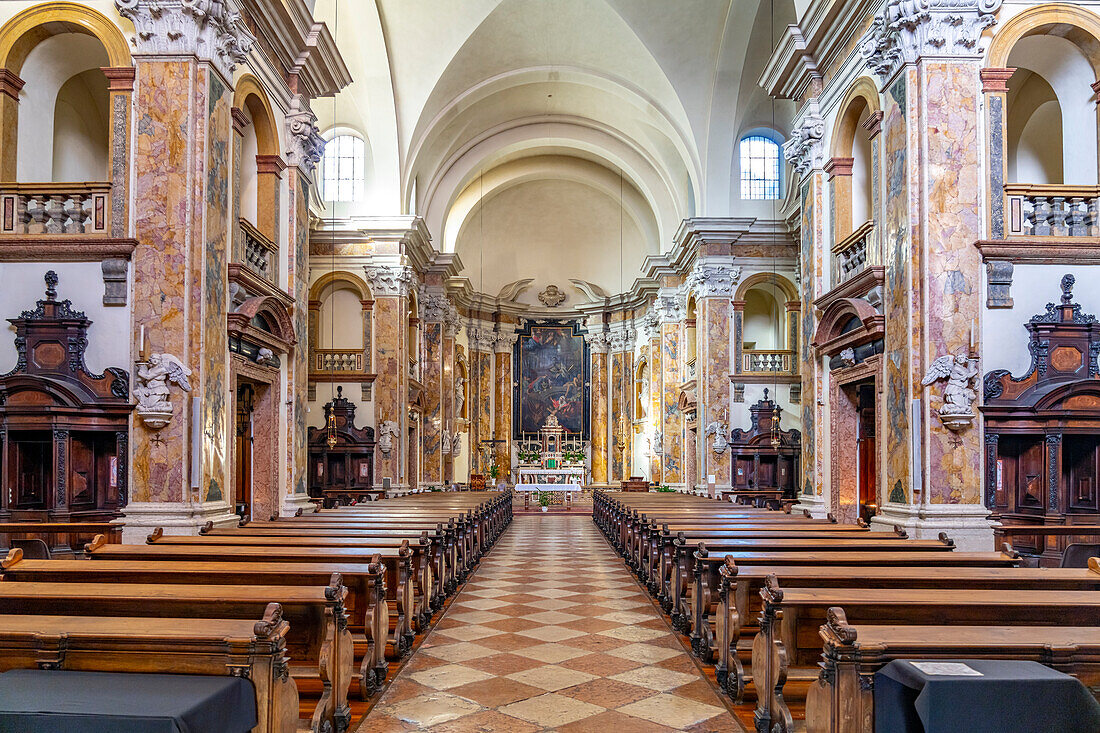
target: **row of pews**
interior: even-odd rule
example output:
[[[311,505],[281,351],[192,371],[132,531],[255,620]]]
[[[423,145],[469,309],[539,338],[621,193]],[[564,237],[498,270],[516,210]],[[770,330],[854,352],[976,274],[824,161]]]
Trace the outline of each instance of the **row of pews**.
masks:
[[[342,733],[352,725],[352,702],[373,697],[435,616],[512,519],[511,494],[433,492],[220,529],[208,524],[198,536],[169,535],[157,528],[142,545],[113,544],[98,536],[85,549],[86,559],[27,560],[14,548],[0,564],[0,671],[25,668],[235,675],[250,678],[256,689],[259,724],[254,731],[286,733],[303,730]]]
[[[874,727],[873,674],[895,658],[1033,660],[1075,676],[1100,697],[1100,593],[1086,592],[1100,590],[1100,563],[1092,557],[1087,568],[1024,568],[1009,547],[1005,552],[959,552],[944,534],[935,540],[910,540],[902,530],[882,532],[801,514],[742,506],[684,494],[634,494],[595,492],[593,519],[668,615],[674,628],[688,638],[695,656],[713,667],[716,681],[740,706],[756,702],[749,725],[770,732],[871,733]]]

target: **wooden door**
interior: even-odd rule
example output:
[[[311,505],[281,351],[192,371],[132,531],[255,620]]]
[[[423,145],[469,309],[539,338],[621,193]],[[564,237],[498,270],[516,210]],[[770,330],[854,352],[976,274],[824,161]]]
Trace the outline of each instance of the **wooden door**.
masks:
[[[868,521],[877,511],[876,450],[874,383],[858,387],[858,427],[857,448],[859,515]]]
[[[237,393],[235,459],[235,478],[234,501],[235,510],[245,519],[251,519],[253,472],[253,411],[255,403],[255,391],[251,384],[244,383],[238,386]]]

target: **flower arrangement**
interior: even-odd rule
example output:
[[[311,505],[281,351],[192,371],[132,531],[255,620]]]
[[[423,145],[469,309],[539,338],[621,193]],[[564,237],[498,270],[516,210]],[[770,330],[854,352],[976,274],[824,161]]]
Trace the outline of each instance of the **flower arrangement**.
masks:
[[[661,493],[674,493],[675,489],[667,485],[661,485],[656,487],[656,492]]]
[[[563,460],[567,462],[579,463],[584,462],[586,457],[584,451],[579,449],[563,449],[562,454]]]
[[[495,482],[500,476],[500,470],[499,466],[494,463],[488,470],[487,475]]]
[[[536,463],[540,461],[541,455],[540,451],[537,448],[529,450],[520,447],[517,452],[517,456],[520,462],[529,463]]]
[[[538,500],[541,507],[549,507],[551,502],[551,493],[544,491],[540,491]]]

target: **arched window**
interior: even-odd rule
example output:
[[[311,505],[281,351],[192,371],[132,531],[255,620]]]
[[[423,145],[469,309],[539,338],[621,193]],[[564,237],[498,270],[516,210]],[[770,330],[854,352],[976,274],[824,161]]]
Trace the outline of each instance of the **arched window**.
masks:
[[[779,144],[771,138],[759,133],[752,133],[742,138],[739,145],[740,159],[740,194],[742,199],[754,199],[759,200],[780,198],[780,155]]]
[[[324,200],[335,202],[354,202],[362,199],[365,179],[365,144],[363,138],[350,134],[337,134],[326,143],[322,161],[321,194]]]

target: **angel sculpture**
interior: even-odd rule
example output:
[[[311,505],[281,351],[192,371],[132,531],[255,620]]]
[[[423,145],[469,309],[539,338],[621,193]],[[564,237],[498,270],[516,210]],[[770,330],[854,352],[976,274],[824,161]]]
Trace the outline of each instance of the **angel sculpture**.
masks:
[[[188,377],[192,372],[177,357],[167,353],[153,353],[146,362],[138,367],[137,376],[140,383],[134,390],[134,395],[138,402],[137,407],[138,414],[162,414],[166,413],[170,416],[173,408],[169,396],[168,382],[172,382],[186,392],[191,390]]]
[[[927,386],[935,382],[946,379],[947,383],[942,389],[942,404],[939,413],[942,422],[950,429],[956,431],[971,423],[975,417],[972,405],[977,395],[970,385],[971,380],[978,374],[977,360],[962,351],[953,355],[944,355],[933,361],[922,381],[922,385]]]
[[[705,435],[713,435],[712,449],[715,455],[722,455],[728,447],[727,432],[727,426],[725,422],[721,421],[712,421],[706,428]]]
[[[393,438],[397,433],[397,423],[394,421],[383,421],[378,431],[378,440],[377,445],[382,454],[388,456],[393,448]]]
[[[451,437],[451,444],[450,448],[452,456],[458,456],[461,452],[461,440],[462,434],[459,432],[455,432]]]

